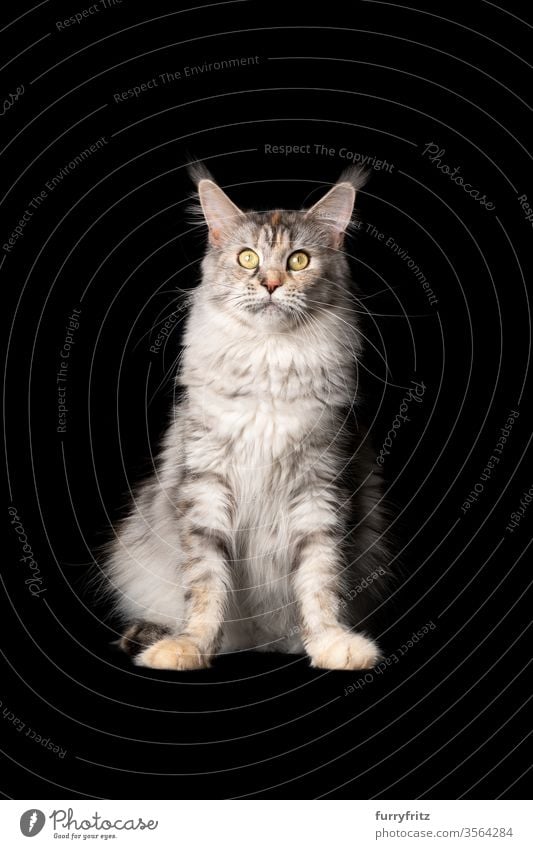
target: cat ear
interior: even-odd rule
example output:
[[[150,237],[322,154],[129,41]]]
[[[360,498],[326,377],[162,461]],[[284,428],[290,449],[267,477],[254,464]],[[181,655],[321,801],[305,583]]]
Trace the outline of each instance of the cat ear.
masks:
[[[242,212],[216,183],[209,179],[201,179],[198,184],[198,191],[201,207],[209,229],[209,236],[212,243],[216,245],[220,244],[225,234],[231,231],[237,219],[243,217]]]
[[[339,247],[342,243],[344,234],[350,223],[358,189],[364,184],[366,177],[362,172],[354,170],[343,174],[340,180],[306,213],[306,217],[313,217],[326,225],[331,232],[334,246]]]

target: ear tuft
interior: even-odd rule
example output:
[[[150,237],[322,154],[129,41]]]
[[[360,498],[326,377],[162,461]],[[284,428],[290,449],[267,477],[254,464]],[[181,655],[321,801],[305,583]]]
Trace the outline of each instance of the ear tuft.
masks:
[[[202,161],[190,161],[187,167],[187,173],[197,189],[199,182],[203,179],[208,179],[214,182],[212,175]]]
[[[370,174],[369,170],[356,166],[350,166],[344,170],[337,181],[337,184],[344,183],[348,183],[353,186],[354,190],[357,192],[366,184],[369,178]]]
[[[202,213],[208,226],[210,242],[215,245],[220,245],[226,235],[230,233],[238,218],[243,216],[242,212],[216,183],[205,166],[199,162],[189,165],[188,171],[191,177],[196,184]]]
[[[368,174],[362,170],[357,168],[348,168],[341,176],[335,185],[312,207],[307,211],[306,216],[315,218],[325,225],[330,229],[335,247],[339,247],[342,243],[344,234],[350,224],[358,190],[365,184]]]

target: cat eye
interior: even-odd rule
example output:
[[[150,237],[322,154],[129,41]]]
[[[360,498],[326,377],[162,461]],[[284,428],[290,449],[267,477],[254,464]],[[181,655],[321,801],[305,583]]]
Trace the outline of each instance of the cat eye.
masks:
[[[288,261],[288,268],[294,271],[298,271],[306,268],[309,263],[309,256],[305,252],[301,251],[297,251],[289,256]]]
[[[238,257],[238,261],[241,266],[247,269],[252,269],[256,268],[259,264],[259,257],[256,252],[250,249],[245,249],[239,253]]]

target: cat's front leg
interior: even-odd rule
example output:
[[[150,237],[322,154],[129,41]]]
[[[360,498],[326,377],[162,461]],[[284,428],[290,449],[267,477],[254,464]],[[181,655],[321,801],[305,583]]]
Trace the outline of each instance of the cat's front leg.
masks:
[[[210,665],[219,645],[230,584],[229,563],[230,536],[228,530],[228,494],[221,482],[216,479],[201,478],[183,488],[179,505],[181,540],[186,557],[180,571],[185,601],[185,614],[182,628],[178,634],[171,634],[158,640],[140,653],[134,660],[137,665],[160,669],[187,670],[206,668]]]
[[[312,666],[325,669],[360,669],[371,668],[379,661],[380,653],[377,644],[366,636],[350,630],[342,621],[340,600],[342,593],[342,565],[339,555],[336,534],[327,528],[307,532],[299,542],[297,559],[293,575],[293,581],[303,626],[304,644]]]

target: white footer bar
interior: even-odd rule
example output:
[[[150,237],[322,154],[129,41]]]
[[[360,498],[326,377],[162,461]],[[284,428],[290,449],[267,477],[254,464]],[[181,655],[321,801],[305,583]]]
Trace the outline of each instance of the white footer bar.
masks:
[[[440,800],[424,801],[387,800],[378,802],[335,800],[301,801],[269,800],[214,801],[192,800],[119,800],[115,801],[59,800],[5,800],[0,805],[0,829],[3,847],[32,846],[36,849],[67,844],[126,847],[156,847],[160,849],[278,849],[366,849],[370,847],[407,847],[411,849],[430,847],[502,847],[532,849],[533,835],[529,801]]]

